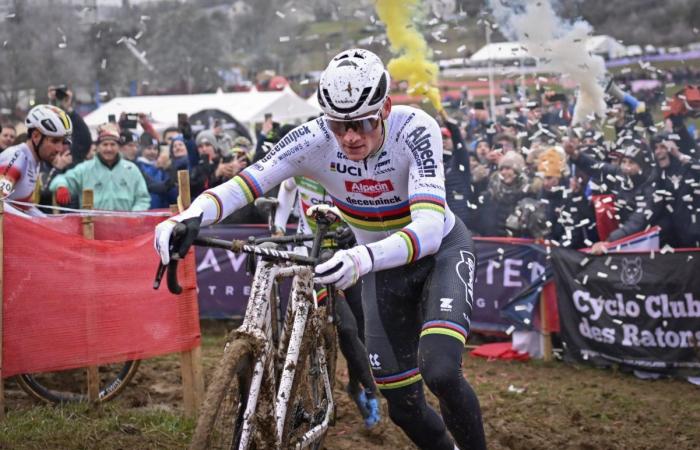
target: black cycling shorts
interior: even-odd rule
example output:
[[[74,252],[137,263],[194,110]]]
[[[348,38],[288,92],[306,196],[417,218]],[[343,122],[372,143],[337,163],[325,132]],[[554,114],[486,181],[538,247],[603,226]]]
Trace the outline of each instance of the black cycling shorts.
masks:
[[[365,320],[365,339],[370,363],[375,380],[380,389],[390,389],[406,386],[421,379],[417,362],[418,344],[421,336],[436,334],[452,337],[465,344],[470,328],[470,319],[473,302],[473,284],[475,277],[476,264],[473,241],[470,233],[458,218],[452,231],[443,238],[440,248],[435,254],[420,259],[408,265],[367,274],[362,279],[362,297]]]

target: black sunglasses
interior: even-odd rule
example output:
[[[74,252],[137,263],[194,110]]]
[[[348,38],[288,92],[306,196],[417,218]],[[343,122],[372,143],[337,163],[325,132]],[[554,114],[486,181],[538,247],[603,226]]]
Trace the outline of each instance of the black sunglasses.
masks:
[[[348,130],[352,130],[359,134],[366,134],[371,132],[376,129],[381,121],[381,115],[377,113],[377,115],[361,119],[345,121],[337,120],[332,119],[326,116],[326,122],[333,133],[339,136],[342,136],[346,134]]]

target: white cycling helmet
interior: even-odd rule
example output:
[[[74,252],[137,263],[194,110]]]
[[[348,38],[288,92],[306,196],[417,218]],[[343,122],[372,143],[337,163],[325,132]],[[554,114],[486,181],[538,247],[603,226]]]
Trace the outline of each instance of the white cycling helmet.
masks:
[[[28,129],[38,129],[44,136],[59,137],[65,137],[72,134],[72,122],[68,115],[61,109],[54,106],[41,104],[36,106],[30,110],[25,120],[25,124]]]
[[[333,58],[321,76],[317,93],[319,104],[325,114],[337,120],[351,120],[379,110],[383,105],[388,95],[390,82],[390,77],[379,57],[370,51],[362,49],[351,49],[340,53]]]

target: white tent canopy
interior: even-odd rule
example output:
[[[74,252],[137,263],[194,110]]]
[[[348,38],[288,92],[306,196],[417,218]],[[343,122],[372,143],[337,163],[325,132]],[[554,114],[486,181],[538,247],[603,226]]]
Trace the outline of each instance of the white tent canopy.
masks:
[[[470,61],[491,61],[522,59],[531,58],[524,44],[519,42],[499,42],[486,45],[472,55]],[[586,42],[586,48],[590,53],[599,54],[612,58],[618,57],[624,54],[624,46],[610,36],[603,35],[589,36]]]
[[[147,113],[158,128],[177,125],[177,113],[194,114],[205,109],[217,109],[227,113],[246,126],[263,121],[265,113],[271,113],[275,121],[282,123],[305,121],[308,117],[318,115],[320,109],[309,104],[288,87],[281,91],[265,92],[252,91],[247,92],[182,95],[150,96],[118,97],[104,104],[84,118],[88,126],[95,127],[107,122],[110,114],[118,118],[121,113]]]
[[[483,61],[494,60],[494,61],[526,58],[530,57],[527,51],[520,42],[501,42],[499,43],[491,43],[483,47],[471,56],[470,60],[475,61]]]

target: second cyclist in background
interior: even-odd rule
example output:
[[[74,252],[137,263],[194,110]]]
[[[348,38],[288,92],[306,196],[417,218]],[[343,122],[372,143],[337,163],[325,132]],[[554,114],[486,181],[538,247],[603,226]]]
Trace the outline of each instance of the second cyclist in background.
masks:
[[[349,378],[347,390],[362,415],[367,428],[373,428],[380,420],[379,402],[376,396],[376,387],[371,372],[363,340],[364,334],[364,320],[361,301],[361,284],[356,284],[339,292],[334,307],[334,317],[338,333],[340,349],[347,362]],[[333,204],[331,197],[321,185],[306,177],[293,177],[283,182],[278,194],[279,203],[274,221],[276,232],[283,235],[287,222],[296,202],[299,219],[297,230],[298,234],[313,234],[317,228],[313,218],[306,215],[306,211],[312,206],[318,204]],[[325,242],[323,248],[350,248],[355,245],[355,239],[350,229],[346,228],[346,238],[337,241]],[[317,287],[318,301],[322,302],[325,295],[325,288]],[[308,253],[307,246],[297,250]],[[340,223],[338,221],[332,228],[338,230]]]

